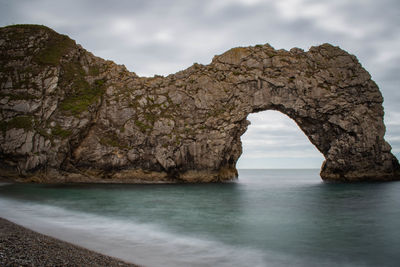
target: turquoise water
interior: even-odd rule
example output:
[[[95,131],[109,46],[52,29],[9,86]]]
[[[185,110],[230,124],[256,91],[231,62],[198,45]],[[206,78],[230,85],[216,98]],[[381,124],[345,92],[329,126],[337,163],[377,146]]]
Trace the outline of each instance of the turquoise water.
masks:
[[[318,170],[240,170],[238,182],[224,184],[138,185],[59,185],[3,184],[0,188],[0,216],[36,230],[104,253],[147,266],[400,266],[400,183],[332,184],[320,181]]]

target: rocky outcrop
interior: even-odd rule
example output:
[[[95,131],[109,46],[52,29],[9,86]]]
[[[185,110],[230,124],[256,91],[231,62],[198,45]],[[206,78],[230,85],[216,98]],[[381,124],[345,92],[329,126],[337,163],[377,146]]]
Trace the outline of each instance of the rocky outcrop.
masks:
[[[240,137],[247,130],[247,114],[265,110],[278,110],[294,120],[326,159],[321,170],[321,179],[346,181],[389,180],[399,179],[399,163],[392,154],[390,145],[384,140],[385,128],[383,121],[383,99],[377,86],[355,57],[337,47],[327,44],[311,48],[308,52],[295,48],[288,51],[275,49],[268,45],[234,48],[214,58],[209,65],[195,64],[185,70],[168,76],[140,77],[121,66],[94,56],[70,39],[43,26],[19,25],[0,28],[0,105],[1,109],[0,160],[2,175],[26,181],[53,182],[77,181],[116,182],[209,182],[231,180],[237,176],[235,165],[242,152]]]

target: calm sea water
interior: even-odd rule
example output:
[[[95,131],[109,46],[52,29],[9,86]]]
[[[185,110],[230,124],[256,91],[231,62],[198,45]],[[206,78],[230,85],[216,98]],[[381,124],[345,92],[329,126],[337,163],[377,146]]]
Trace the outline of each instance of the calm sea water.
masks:
[[[0,216],[46,234],[110,255],[147,266],[400,266],[400,183],[332,184],[320,181],[318,170],[240,170],[238,182],[225,184],[139,185],[63,185],[6,184],[0,185]]]

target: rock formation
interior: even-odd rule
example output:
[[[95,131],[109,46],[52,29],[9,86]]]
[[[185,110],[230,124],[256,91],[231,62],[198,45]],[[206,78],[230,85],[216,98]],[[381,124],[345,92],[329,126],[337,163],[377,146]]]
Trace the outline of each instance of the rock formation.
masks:
[[[209,182],[231,180],[238,176],[235,165],[242,152],[240,136],[247,130],[247,114],[265,110],[278,110],[293,119],[310,140],[325,157],[321,172],[322,179],[337,181],[395,180],[399,178],[400,168],[397,160],[391,153],[391,147],[384,139],[385,129],[383,118],[382,96],[377,86],[355,57],[336,47],[326,44],[311,48],[308,52],[295,48],[289,51],[276,50],[267,44],[235,48],[215,57],[209,65],[194,64],[187,69],[168,76],[140,77],[121,66],[94,56],[69,38],[43,26],[31,25],[17,25],[0,28],[0,108],[1,112],[0,157],[1,175],[25,181],[50,182],[86,181],[107,182]]]

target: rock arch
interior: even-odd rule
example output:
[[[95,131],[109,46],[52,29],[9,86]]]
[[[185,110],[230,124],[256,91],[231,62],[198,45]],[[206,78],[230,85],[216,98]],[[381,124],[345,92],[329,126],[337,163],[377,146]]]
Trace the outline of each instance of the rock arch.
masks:
[[[141,77],[112,62],[95,57],[70,39],[42,26],[17,26],[1,28],[0,35],[1,56],[0,87],[3,98],[1,103],[2,127],[0,158],[2,173],[13,173],[35,181],[177,182],[205,182],[230,180],[237,176],[235,165],[242,151],[240,137],[247,129],[247,114],[264,110],[278,110],[293,119],[326,159],[321,169],[321,179],[336,181],[399,180],[399,163],[391,153],[391,147],[384,139],[385,127],[383,121],[383,99],[377,86],[355,57],[337,47],[327,44],[311,48],[308,52],[295,48],[289,51],[273,49],[269,44],[234,48],[214,58],[209,65],[196,64],[183,71],[167,76]]]
[[[325,180],[336,180],[349,181],[386,179],[398,171],[397,159],[390,153],[391,147],[384,139],[385,127],[383,121],[383,99],[376,84],[372,80],[367,71],[363,69],[355,57],[334,46],[326,44],[317,47],[313,47],[307,52],[295,48],[289,51],[276,51],[267,45],[257,52],[257,47],[246,50],[242,48],[235,48],[214,59],[213,62],[239,66],[246,70],[244,76],[250,72],[254,75],[254,79],[247,84],[247,92],[250,97],[245,103],[251,103],[249,113],[264,110],[277,110],[293,119],[315,147],[324,155],[325,159],[321,169],[321,177]],[[259,58],[263,58],[262,65]]]

